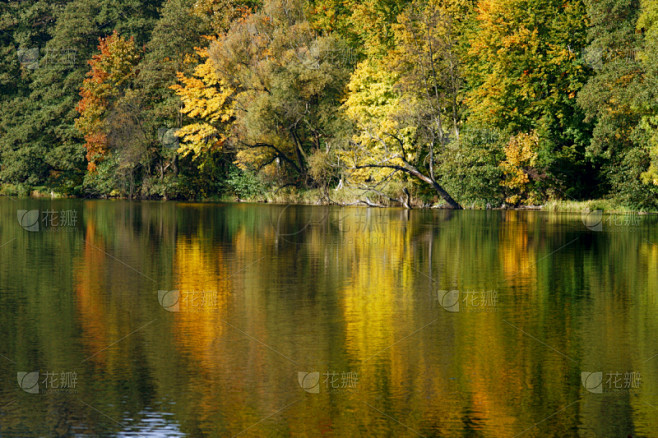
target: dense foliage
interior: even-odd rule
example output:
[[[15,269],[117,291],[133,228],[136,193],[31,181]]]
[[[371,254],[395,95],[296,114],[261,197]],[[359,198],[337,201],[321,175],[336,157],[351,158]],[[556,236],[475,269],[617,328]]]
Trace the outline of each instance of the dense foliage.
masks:
[[[316,189],[325,203],[340,198],[339,191],[349,189],[370,203],[441,204],[453,207],[540,204],[548,200],[610,198],[634,208],[658,208],[658,8],[652,0],[231,0],[25,0],[0,3],[0,183],[5,194],[26,194],[34,189],[76,196],[158,199],[244,198],[261,199],[267,191]]]

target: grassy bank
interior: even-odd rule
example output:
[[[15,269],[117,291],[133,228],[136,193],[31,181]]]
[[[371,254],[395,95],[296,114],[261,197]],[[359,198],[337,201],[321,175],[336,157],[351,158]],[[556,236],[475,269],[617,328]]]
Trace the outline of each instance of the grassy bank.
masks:
[[[613,200],[602,199],[604,200],[571,201],[573,200],[556,200],[545,203],[540,209],[544,211],[559,212],[573,212],[580,213],[600,210],[606,213],[614,213],[621,214],[634,212],[643,213],[657,213],[654,211],[642,211],[629,208]]]
[[[202,200],[202,202],[243,202],[285,204],[308,205],[351,205],[389,207],[401,207],[402,203],[392,200],[396,197],[388,193],[382,193],[368,192],[352,188],[330,189],[325,191],[321,189],[300,189],[292,187],[287,187],[275,190],[270,190],[251,196],[241,198],[234,195],[225,195]],[[542,211],[580,213],[598,210],[611,214],[640,213],[658,213],[657,211],[645,211],[632,209],[614,200],[606,199],[597,199],[584,201],[562,200],[552,200],[538,206],[524,206],[513,209],[522,210],[538,210]],[[64,198],[68,196],[53,191],[45,187],[37,187],[27,190],[4,184],[0,190],[0,196],[19,198]],[[441,200],[422,200],[412,194],[411,208],[447,208],[447,204]],[[463,204],[463,209],[474,210],[487,209],[487,205],[480,203]],[[491,209],[501,209],[495,207]]]

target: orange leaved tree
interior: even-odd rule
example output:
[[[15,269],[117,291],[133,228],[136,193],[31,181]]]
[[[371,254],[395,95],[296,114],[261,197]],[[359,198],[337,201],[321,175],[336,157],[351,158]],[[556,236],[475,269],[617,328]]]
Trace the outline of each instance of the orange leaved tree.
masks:
[[[111,35],[100,39],[98,48],[100,52],[92,57],[88,62],[91,68],[83,82],[80,93],[82,98],[76,108],[80,115],[76,120],[75,126],[84,136],[86,142],[88,169],[91,173],[96,169],[96,165],[103,159],[107,152],[108,145],[106,119],[109,110],[114,102],[130,87],[131,81],[135,74],[135,67],[140,58],[132,36],[129,40],[122,37],[115,31]]]

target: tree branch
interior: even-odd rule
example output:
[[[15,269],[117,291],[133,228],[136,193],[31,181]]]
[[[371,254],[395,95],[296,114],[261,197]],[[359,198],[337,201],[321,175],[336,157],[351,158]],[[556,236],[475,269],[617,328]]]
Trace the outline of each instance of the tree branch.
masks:
[[[409,163],[405,162],[405,166],[390,164],[372,164],[358,165],[354,167],[355,169],[376,168],[380,168],[395,169],[411,175],[431,185],[444,200],[454,209],[462,209],[461,205],[456,201],[433,179],[425,175]]]

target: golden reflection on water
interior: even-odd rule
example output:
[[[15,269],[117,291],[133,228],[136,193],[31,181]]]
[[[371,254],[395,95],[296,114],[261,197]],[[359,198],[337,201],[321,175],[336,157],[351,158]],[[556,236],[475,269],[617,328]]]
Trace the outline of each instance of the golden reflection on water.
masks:
[[[66,406],[78,413],[80,427],[96,432],[121,430],[146,407],[162,413],[182,433],[192,436],[501,436],[651,436],[658,428],[658,341],[658,244],[658,234],[647,223],[636,230],[614,230],[597,234],[584,228],[577,217],[531,212],[449,212],[231,205],[93,203],[79,204],[86,214],[77,234],[22,236],[12,253],[28,248],[54,279],[57,272],[70,272],[72,277],[55,287],[46,276],[39,278],[38,290],[72,290],[71,298],[48,303],[46,294],[1,317],[6,321],[21,313],[35,323],[32,337],[41,341],[33,354],[21,341],[0,352],[4,355],[39,358],[42,367],[81,368],[85,376],[72,399],[41,399],[47,407]],[[580,383],[581,371],[641,372],[643,382],[638,390],[590,394]],[[460,310],[446,311],[437,298],[437,290],[459,290]],[[157,300],[160,288],[180,292],[178,311],[166,311]],[[305,392],[298,382],[298,372],[320,372],[319,393]],[[63,329],[48,308],[70,306],[77,325]],[[353,385],[332,387],[325,380],[325,372],[358,376]],[[22,284],[3,270],[3,291],[11,280],[26,294],[33,289],[27,276]],[[496,291],[496,302],[468,302],[467,294]],[[69,338],[69,348],[48,349],[48,336]],[[25,424],[31,414],[28,408],[7,418],[7,424]],[[77,398],[103,412],[103,416],[72,400]],[[31,403],[13,392],[19,407]]]

